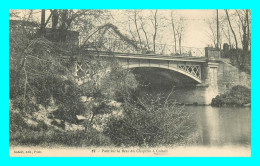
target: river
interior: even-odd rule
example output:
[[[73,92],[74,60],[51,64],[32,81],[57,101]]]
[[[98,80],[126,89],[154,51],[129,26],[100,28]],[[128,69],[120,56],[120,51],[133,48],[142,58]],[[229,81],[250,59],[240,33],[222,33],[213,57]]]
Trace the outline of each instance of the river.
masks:
[[[197,139],[190,145],[202,145],[223,146],[227,145],[236,146],[251,146],[251,107],[213,107],[209,105],[185,105],[185,109],[190,113],[192,120],[195,120],[196,124],[195,129],[196,137],[193,139]],[[168,94],[164,91],[155,90],[152,92],[143,89],[139,93],[140,97],[146,94],[152,94],[153,97],[160,94],[161,91],[164,96],[168,96],[170,90],[168,90]],[[170,98],[178,102],[178,98],[182,96],[181,90],[179,93],[174,93]]]
[[[251,145],[251,107],[220,107],[222,108],[208,106],[204,106],[186,105],[184,108],[192,114],[192,118],[196,121],[196,130],[195,132],[198,140],[191,145],[211,145],[216,146],[220,145],[249,146]],[[192,95],[193,91],[197,91],[197,93],[204,93],[203,91],[199,91],[197,87],[190,84],[184,84],[189,80],[186,80],[176,73],[154,69],[138,69],[138,68],[133,71],[135,75],[137,80],[144,85],[147,85],[138,89],[137,97],[141,97],[147,94],[154,96],[161,94],[164,96],[168,96],[171,91],[170,99],[177,101],[179,103],[186,103],[193,104],[189,100],[191,97],[194,101],[198,100],[195,95]]]
[[[203,145],[230,145],[241,146],[239,145],[246,146],[251,145],[251,111],[250,107],[237,108],[229,107],[222,107],[222,108],[207,106],[186,106],[185,109],[192,113],[193,117],[196,121],[197,125],[196,129],[199,136],[199,143]]]

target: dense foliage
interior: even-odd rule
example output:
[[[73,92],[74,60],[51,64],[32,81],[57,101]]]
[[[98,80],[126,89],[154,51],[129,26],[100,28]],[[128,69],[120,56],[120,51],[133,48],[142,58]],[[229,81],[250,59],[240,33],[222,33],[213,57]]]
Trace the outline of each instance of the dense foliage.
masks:
[[[124,113],[122,117],[116,117],[112,118],[108,121],[105,129],[104,134],[111,138],[111,140],[114,144],[118,146],[122,145],[129,146],[137,146],[147,145],[149,146],[177,144],[183,141],[187,138],[189,134],[193,132],[195,125],[194,121],[190,117],[190,113],[186,112],[183,106],[178,106],[174,101],[169,101],[161,96],[146,96],[145,98],[139,99],[136,103],[130,102],[125,102],[123,107],[124,109]]]
[[[227,58],[231,61],[230,62],[233,66],[237,66],[241,71],[244,71],[250,74],[251,72],[251,51],[245,51],[241,49],[229,49],[231,50],[221,52],[222,56],[222,57]]]
[[[225,93],[221,95],[217,95],[216,97],[212,99],[211,105],[214,106],[218,107],[225,106],[242,106],[246,104],[250,104],[251,102],[251,90],[243,86],[237,85],[238,86],[234,86],[230,91]]]
[[[24,29],[11,28],[10,31],[10,140],[22,143],[27,140],[28,144],[31,138],[39,141],[33,141],[30,143],[40,143],[45,140],[51,140],[55,139],[56,135],[46,133],[51,131],[55,132],[59,132],[62,138],[72,138],[71,134],[67,131],[66,127],[73,124],[78,125],[77,115],[83,115],[89,119],[86,123],[82,123],[85,127],[85,132],[88,132],[88,138],[81,132],[72,134],[87,141],[86,139],[93,136],[90,131],[100,132],[93,128],[94,123],[98,123],[95,117],[111,113],[115,108],[109,105],[112,100],[122,100],[134,90],[137,86],[134,76],[128,71],[122,69],[115,60],[105,61],[98,57],[92,56],[86,56],[81,63],[81,71],[78,76],[74,76],[74,60],[72,56],[70,58],[64,59],[59,55],[64,54],[68,56],[68,52],[58,47],[59,43],[52,42],[43,37],[33,36]],[[88,101],[82,101],[82,97],[88,98]],[[17,135],[21,136],[23,134],[21,139]]]

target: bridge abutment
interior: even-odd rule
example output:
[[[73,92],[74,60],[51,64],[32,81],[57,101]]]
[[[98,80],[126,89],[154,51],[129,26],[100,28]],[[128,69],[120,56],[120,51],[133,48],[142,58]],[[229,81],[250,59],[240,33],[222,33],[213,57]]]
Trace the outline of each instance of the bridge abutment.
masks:
[[[218,89],[218,68],[219,64],[215,62],[210,62],[210,61],[203,65],[203,84],[205,88],[204,97],[204,103],[202,104],[210,104],[213,98],[217,96],[219,94]]]

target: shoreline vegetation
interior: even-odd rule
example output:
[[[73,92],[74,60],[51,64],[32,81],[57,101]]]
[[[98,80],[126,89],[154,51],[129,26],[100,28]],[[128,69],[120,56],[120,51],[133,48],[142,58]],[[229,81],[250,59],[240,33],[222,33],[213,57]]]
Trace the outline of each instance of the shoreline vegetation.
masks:
[[[232,87],[232,89],[224,94],[218,95],[216,97],[212,99],[211,106],[216,107],[250,107],[251,105],[251,89],[248,88],[240,85],[239,85]]]
[[[184,111],[183,106],[179,106],[176,102],[170,100],[165,96],[147,96],[144,98],[135,98],[135,92],[139,84],[136,80],[134,75],[129,71],[123,70],[115,60],[108,61],[92,56],[87,57],[81,67],[82,72],[76,78],[71,69],[73,59],[63,63],[58,61],[59,51],[53,42],[49,41],[44,37],[29,39],[26,34],[19,34],[23,31],[13,31],[9,34],[12,39],[10,42],[10,103],[10,145],[23,145],[32,146],[43,145],[50,146],[54,144],[59,144],[67,146],[108,146],[112,145],[117,146],[150,146],[180,144],[184,144],[196,140],[197,135],[194,136],[194,122],[190,119],[190,115]],[[108,73],[106,68],[110,68]],[[21,48],[24,49],[21,54]]]
[[[50,123],[45,119],[37,119],[33,116],[24,116],[15,111],[10,111],[10,145],[17,146],[23,145],[36,146],[43,146],[47,147],[55,145],[74,147],[104,146],[125,147],[137,146],[144,147],[151,147],[192,144],[192,143],[197,142],[199,136],[194,131],[196,124],[191,118],[188,112],[185,113],[184,106],[179,106],[176,102],[164,100],[163,108],[162,105],[163,97],[155,97],[151,99],[149,95],[149,100],[143,99],[136,102],[128,102],[117,108],[124,110],[122,114],[118,112],[105,115],[106,117],[99,116],[93,121],[93,125],[89,126],[88,127],[89,121],[73,124],[68,122],[64,122],[65,128],[62,124],[62,120],[55,119],[56,123]],[[46,111],[42,107],[38,113]],[[67,126],[74,126],[74,128],[70,128]],[[80,129],[76,127],[83,127]],[[174,125],[171,128],[170,125]]]

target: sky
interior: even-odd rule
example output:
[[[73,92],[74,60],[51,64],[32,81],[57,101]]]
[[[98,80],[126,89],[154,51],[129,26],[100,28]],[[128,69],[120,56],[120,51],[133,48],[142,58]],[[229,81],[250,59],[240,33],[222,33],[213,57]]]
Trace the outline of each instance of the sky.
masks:
[[[212,42],[209,37],[208,35],[209,31],[208,26],[205,22],[206,19],[209,19],[215,17],[216,13],[216,10],[192,10],[186,11],[182,10],[180,11],[176,11],[185,18],[187,19],[187,29],[186,29],[183,41],[183,45],[189,46],[192,47],[205,47],[208,45],[212,44]]]
[[[216,19],[216,10],[173,10],[174,16],[176,19],[181,17],[185,20],[184,33],[183,37],[182,46],[199,48],[203,48],[209,45],[214,45],[210,37],[210,32],[208,24],[205,21],[208,19]],[[129,35],[129,30],[127,30],[129,27],[128,22],[128,18],[125,10],[110,10],[113,19],[107,21],[111,22],[118,26],[119,30]],[[158,35],[161,39],[160,38],[160,43],[165,44],[170,44],[170,45],[174,44],[173,32],[170,25],[168,28],[162,28],[158,30]],[[170,18],[170,14],[172,10],[158,10],[158,14],[161,18],[165,17]],[[152,15],[150,10],[143,10],[144,16]],[[151,24],[147,28],[146,26],[147,31],[151,33],[153,32],[153,28]],[[224,16],[224,11],[219,9],[219,17]],[[40,11],[36,12],[35,13],[40,20]],[[46,17],[49,15],[46,13]],[[163,20],[159,20],[159,22],[161,21]],[[149,40],[152,41],[152,39]]]
[[[209,26],[206,22],[206,20],[211,19],[216,19],[216,10],[181,10],[176,12],[184,16],[187,20],[187,28],[184,40],[184,44],[192,47],[205,47],[209,45],[212,45],[213,43],[209,36],[210,36],[211,32],[210,31]],[[225,14],[223,10],[219,10],[219,18],[225,16]]]
[[[190,47],[203,48],[209,45],[213,45],[213,43],[211,39],[210,38],[210,30],[208,25],[205,20],[212,19],[216,19],[216,10],[174,10],[173,12],[175,17],[180,18],[178,17],[182,17],[185,21],[184,32],[182,44],[183,46]],[[158,33],[159,33],[163,34],[163,38],[161,42],[168,44],[174,44],[173,32],[171,28],[171,26],[170,25],[168,29],[160,29]],[[113,9],[112,14],[115,20],[114,19],[114,24],[116,24],[122,22],[127,19],[122,10],[114,10]],[[158,10],[158,14],[165,17],[170,18],[170,16],[171,10]],[[220,17],[224,15],[224,11],[222,10],[223,11],[219,11],[219,17]],[[148,15],[152,13],[148,10],[144,12]],[[122,30],[122,24],[118,24],[119,29]],[[153,30],[151,26],[151,28],[151,33]]]

